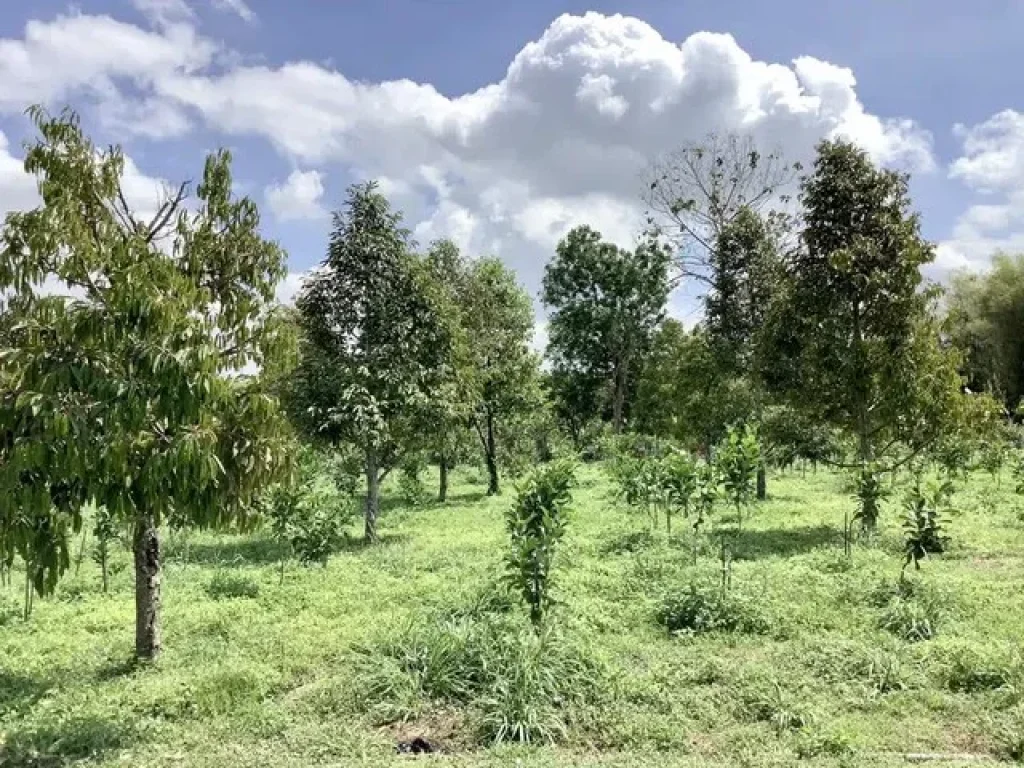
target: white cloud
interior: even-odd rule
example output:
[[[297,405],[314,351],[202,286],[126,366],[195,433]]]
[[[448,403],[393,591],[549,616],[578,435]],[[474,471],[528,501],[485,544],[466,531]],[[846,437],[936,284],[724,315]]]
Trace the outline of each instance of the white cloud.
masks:
[[[307,272],[289,272],[281,281],[278,285],[276,291],[276,298],[279,303],[285,305],[290,305],[294,304],[295,299],[302,287],[303,282],[308,274]]]
[[[244,0],[213,0],[214,7],[220,10],[230,12],[236,14],[244,21],[248,23],[252,23],[256,21],[256,15],[247,4]]]
[[[150,135],[182,131],[192,119],[224,134],[263,137],[290,160],[308,167],[340,163],[362,178],[384,178],[420,241],[448,235],[475,254],[495,253],[516,269],[531,290],[537,290],[542,267],[566,229],[585,220],[619,243],[628,244],[642,220],[640,173],[649,159],[712,130],[747,132],[769,148],[779,148],[792,160],[807,160],[820,137],[843,135],[860,143],[880,161],[923,170],[933,166],[930,135],[909,120],[872,115],[859,100],[852,71],[808,56],[788,63],[756,61],[728,35],[699,32],[676,45],[641,20],[617,15],[562,15],[516,55],[502,78],[474,92],[450,98],[430,85],[406,81],[359,83],[319,62],[299,61],[271,67],[244,65],[198,34],[193,24],[169,14],[174,0],[139,0],[170,19],[151,32],[101,16],[67,16],[28,25],[24,39],[0,41],[0,109],[24,106],[26,99],[53,99],[80,92],[94,96],[114,122]],[[266,192],[268,203],[284,218],[318,213],[323,180],[314,170],[298,172]],[[214,0],[244,17],[248,14],[236,0]],[[129,95],[119,84],[127,78],[134,87]]]
[[[963,154],[950,164],[949,176],[963,182],[980,199],[968,207],[956,220],[950,237],[937,247],[936,269],[942,271],[985,268],[996,251],[1024,251],[1024,114],[1011,110],[1005,110],[974,126],[957,125],[953,131],[963,142]]]
[[[322,207],[321,202],[324,191],[321,172],[315,170],[307,171],[295,170],[283,183],[269,186],[265,191],[266,201],[271,210],[279,220],[308,219],[320,218],[326,215],[326,210]]]
[[[195,14],[189,5],[183,0],[132,0],[133,6],[149,20],[158,26],[162,26],[178,22],[190,21],[195,18]]]
[[[38,204],[39,198],[35,180],[29,175],[24,172],[23,161],[11,155],[9,150],[7,137],[0,131],[0,221],[8,213],[14,211],[28,210]]]

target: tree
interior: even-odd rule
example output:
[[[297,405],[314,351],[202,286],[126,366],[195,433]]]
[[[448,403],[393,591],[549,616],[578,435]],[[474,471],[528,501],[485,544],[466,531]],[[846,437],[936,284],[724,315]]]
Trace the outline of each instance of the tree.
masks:
[[[800,164],[788,165],[778,151],[764,152],[750,135],[712,133],[698,141],[690,142],[651,163],[646,172],[643,198],[648,207],[648,225],[653,236],[667,239],[675,249],[680,277],[710,284],[712,280],[712,258],[725,228],[742,210],[759,213],[788,200],[786,192],[800,169]]]
[[[534,320],[530,298],[516,281],[514,274],[497,259],[489,258],[473,262],[468,273],[462,300],[462,318],[474,386],[472,424],[481,442],[488,471],[488,495],[500,492],[499,465],[499,433],[502,425],[536,408],[542,402],[539,375],[539,362],[529,345],[533,332]]]
[[[654,332],[663,318],[669,290],[668,271],[670,256],[668,249],[651,241],[642,244],[630,252],[602,240],[599,233],[585,225],[572,230],[558,245],[556,256],[546,267],[542,295],[544,303],[552,309],[549,321],[549,352],[556,370],[570,371],[590,380],[611,380],[611,420],[616,431],[622,432],[627,404],[627,393]]]
[[[933,248],[920,235],[917,214],[911,214],[906,175],[874,167],[864,151],[845,141],[825,141],[820,144],[813,172],[801,183],[805,225],[800,246],[787,257],[787,286],[780,292],[769,319],[759,360],[764,376],[795,406],[856,438],[856,464],[861,471],[873,466],[883,473],[903,463],[941,435],[960,408],[956,355],[940,346],[938,328],[931,310],[934,294],[922,289],[920,267],[933,259]]]
[[[688,332],[679,321],[668,318],[654,336],[638,380],[635,410],[635,423],[638,429],[646,433],[679,441],[706,456],[725,434],[729,425],[748,419],[754,408],[755,394],[748,379],[722,375],[717,355],[707,331],[699,326]]]
[[[446,349],[447,356],[428,408],[430,452],[439,469],[438,502],[446,502],[448,489],[448,473],[465,454],[476,378],[471,362],[462,302],[467,290],[470,266],[455,244],[448,240],[441,240],[432,244],[425,257],[426,271],[432,282],[438,305],[438,311],[447,317],[452,336],[451,342]]]
[[[1002,398],[1007,408],[1014,410],[1024,397],[1024,320],[1024,255],[997,254],[992,260],[992,269],[984,274],[965,272],[954,277],[947,298],[947,321],[950,341],[965,353],[964,372],[969,387],[975,392],[989,391]]]
[[[267,365],[285,352],[271,311],[275,286],[284,272],[284,253],[258,234],[259,215],[252,200],[231,198],[230,155],[223,150],[208,157],[194,205],[186,207],[187,183],[171,191],[152,216],[143,219],[131,209],[122,190],[123,154],[115,147],[100,152],[82,133],[77,117],[68,110],[56,118],[37,107],[29,111],[40,136],[26,152],[25,170],[37,177],[42,204],[32,211],[7,215],[0,253],[0,292],[6,293],[12,324],[0,354],[0,532],[26,560],[37,592],[49,592],[68,565],[68,533],[80,528],[83,506],[92,501],[132,529],[136,591],[136,657],[152,661],[161,651],[161,559],[159,527],[164,520],[201,527],[248,523],[251,501],[288,461],[278,405],[256,379],[236,375],[246,364]],[[47,295],[38,289],[45,279],[68,286],[76,296]]]
[[[405,452],[422,447],[429,404],[442,382],[453,334],[440,305],[442,300],[422,260],[412,252],[408,232],[401,225],[401,213],[394,212],[373,181],[350,186],[343,210],[336,212],[326,259],[306,282],[297,300],[302,335],[301,360],[294,376],[293,411],[305,432],[334,445],[351,441],[363,451],[366,486],[364,529],[366,541],[376,541],[380,483]]]

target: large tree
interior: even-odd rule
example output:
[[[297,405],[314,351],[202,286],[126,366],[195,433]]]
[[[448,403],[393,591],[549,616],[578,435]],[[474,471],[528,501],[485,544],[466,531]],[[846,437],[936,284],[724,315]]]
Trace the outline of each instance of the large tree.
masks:
[[[969,387],[975,391],[989,391],[1001,398],[1009,410],[1016,410],[1024,397],[1024,255],[997,254],[992,260],[992,269],[985,273],[965,272],[955,276],[946,299],[949,338],[965,354],[964,371]]]
[[[652,241],[646,241],[631,252],[602,240],[600,233],[587,226],[575,227],[559,244],[555,258],[547,265],[543,281],[543,301],[550,308],[548,353],[556,370],[573,373],[586,380],[610,382],[609,398],[614,428],[619,432],[623,428],[627,406],[627,393],[636,376],[643,356],[657,327],[664,317],[669,288],[668,270],[671,256],[669,249]]]
[[[790,187],[800,169],[800,164],[788,164],[778,150],[766,151],[750,135],[710,133],[652,161],[646,171],[643,198],[648,210],[648,225],[653,235],[669,240],[675,250],[679,277],[709,284],[713,281],[713,256],[725,228],[744,210],[763,215],[784,206],[789,200]]]
[[[956,356],[942,347],[931,308],[934,292],[923,289],[920,268],[933,259],[933,247],[920,236],[918,216],[911,211],[906,175],[875,167],[864,151],[845,141],[825,141],[819,145],[813,171],[802,183],[803,227],[800,246],[787,257],[788,286],[780,293],[767,323],[759,362],[769,381],[800,409],[856,438],[856,463],[862,467],[878,463],[880,471],[897,465],[939,437],[958,407],[959,385]]]
[[[0,351],[0,536],[23,556],[36,589],[45,593],[68,565],[67,534],[81,525],[82,506],[95,501],[133,530],[136,594],[136,656],[153,660],[161,651],[161,558],[159,526],[169,518],[178,524],[207,526],[246,522],[250,500],[275,476],[285,458],[283,424],[275,401],[256,380],[233,375],[249,364],[267,364],[281,351],[269,308],[284,267],[283,251],[260,236],[258,211],[250,199],[232,199],[229,155],[222,151],[208,157],[195,202],[186,207],[187,185],[178,186],[146,219],[134,213],[121,187],[125,159],[117,147],[100,152],[82,133],[76,116],[68,111],[56,118],[37,108],[30,111],[40,137],[27,150],[24,169],[37,177],[42,204],[31,211],[7,215],[0,253],[0,291],[8,296],[7,308],[12,324]],[[41,286],[68,286],[71,296],[52,295]]]
[[[424,261],[413,252],[407,230],[401,226],[401,214],[394,211],[373,181],[350,187],[343,209],[336,213],[326,259],[306,282],[297,300],[302,331],[301,359],[295,374],[292,410],[308,433],[334,444],[353,442],[363,452],[366,486],[364,525],[366,540],[376,540],[380,482],[408,450],[423,448],[430,403],[441,383],[453,335]]]
[[[473,262],[468,271],[462,294],[462,319],[472,372],[473,390],[472,424],[481,442],[488,471],[488,495],[498,494],[500,490],[499,465],[499,442],[503,426],[537,407],[541,399],[539,380],[539,360],[529,347],[535,325],[531,299],[517,282],[514,274],[497,259],[487,258]]]

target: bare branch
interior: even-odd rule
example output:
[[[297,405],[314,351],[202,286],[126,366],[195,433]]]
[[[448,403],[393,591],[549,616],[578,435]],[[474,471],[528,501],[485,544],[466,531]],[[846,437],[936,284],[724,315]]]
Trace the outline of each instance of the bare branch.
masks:
[[[185,181],[180,184],[176,192],[171,195],[161,204],[153,218],[147,226],[145,232],[145,239],[148,244],[159,237],[188,195],[190,181]]]

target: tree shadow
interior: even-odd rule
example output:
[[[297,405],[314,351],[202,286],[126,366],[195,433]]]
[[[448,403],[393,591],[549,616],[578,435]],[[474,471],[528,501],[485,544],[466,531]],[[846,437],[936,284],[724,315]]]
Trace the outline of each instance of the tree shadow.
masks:
[[[738,534],[735,550],[736,560],[751,560],[769,557],[786,557],[807,552],[831,544],[836,544],[841,540],[842,534],[840,530],[828,525],[817,525],[784,528],[744,530]]]
[[[0,670],[0,719],[11,713],[31,706],[46,694],[52,683],[47,679],[4,670]],[[7,765],[1,761],[0,765]]]
[[[186,548],[184,542],[176,541],[165,549],[166,559],[189,564],[225,567],[252,565],[265,565],[278,563],[282,559],[291,556],[286,545],[268,536],[258,535],[239,535],[214,542],[208,541],[191,542]]]
[[[15,727],[7,731],[4,743],[0,745],[0,765],[23,768],[56,768],[73,764],[86,758],[95,759],[108,752],[122,748],[137,737],[137,732],[130,713],[126,713],[123,720],[104,719],[93,715],[81,715],[42,725]]]
[[[434,501],[432,506],[438,507],[442,507],[453,504],[469,504],[478,503],[488,498],[486,492],[482,490],[466,491],[458,493],[449,493],[445,502]]]
[[[409,540],[409,535],[402,533],[388,532],[378,532],[378,539],[374,542],[369,542],[362,536],[346,535],[335,550],[336,554],[351,552],[358,552],[385,548]]]

